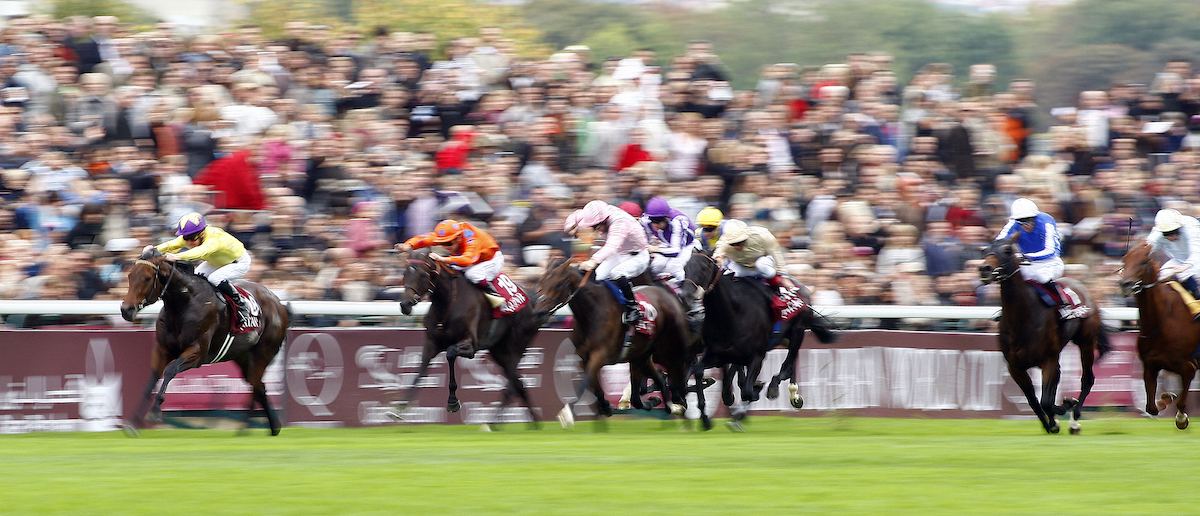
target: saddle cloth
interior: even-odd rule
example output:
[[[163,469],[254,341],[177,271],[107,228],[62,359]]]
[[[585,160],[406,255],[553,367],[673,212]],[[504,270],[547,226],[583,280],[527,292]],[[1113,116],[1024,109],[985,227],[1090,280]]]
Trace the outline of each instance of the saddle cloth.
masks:
[[[791,289],[779,288],[773,296],[771,302],[775,315],[775,320],[780,322],[787,321],[799,314],[807,305],[806,301],[799,295],[799,289]]]
[[[1167,283],[1180,294],[1188,308],[1190,313],[1194,317],[1200,314],[1200,300],[1196,300],[1178,281],[1168,281]]]
[[[491,287],[501,296],[498,299],[494,296],[489,294],[488,297],[493,305],[493,318],[497,318],[514,313],[522,309],[528,302],[528,297],[524,291],[504,273],[500,273],[490,283]]]
[[[238,334],[247,333],[261,328],[261,308],[256,299],[247,291],[240,286],[234,285],[246,306],[246,310],[239,315],[237,305],[228,295],[221,294],[226,300],[229,313],[230,327],[229,329],[230,333]]]
[[[1057,292],[1051,292],[1042,284],[1033,280],[1026,280],[1039,294],[1048,306],[1059,308],[1060,319],[1074,319],[1087,317],[1091,312],[1091,308],[1083,302],[1083,297],[1070,288],[1056,281]],[[1060,303],[1059,299],[1064,300]]]

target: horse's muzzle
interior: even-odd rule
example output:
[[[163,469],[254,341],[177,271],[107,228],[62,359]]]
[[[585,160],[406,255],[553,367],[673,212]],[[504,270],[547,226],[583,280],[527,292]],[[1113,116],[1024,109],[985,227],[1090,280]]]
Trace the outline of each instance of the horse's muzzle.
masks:
[[[414,303],[410,301],[400,301],[400,307],[402,314],[406,316],[411,315]]]
[[[998,272],[992,265],[979,265],[980,280],[985,284],[989,284],[998,279]]]
[[[1138,294],[1143,290],[1142,285],[1140,280],[1136,281],[1121,281],[1119,285],[1123,297],[1129,297]]]
[[[129,306],[122,304],[121,309],[121,314],[123,319],[129,322],[133,322],[134,318],[138,312],[138,308],[135,306]]]

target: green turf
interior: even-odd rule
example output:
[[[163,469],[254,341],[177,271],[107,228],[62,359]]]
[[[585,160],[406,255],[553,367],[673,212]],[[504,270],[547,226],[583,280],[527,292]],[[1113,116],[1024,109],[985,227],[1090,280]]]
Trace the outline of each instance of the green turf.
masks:
[[[680,431],[679,421],[612,421],[602,433],[589,421],[568,432],[551,423],[536,431],[517,424],[487,434],[472,426],[397,426],[367,429],[286,429],[273,439],[260,429],[245,437],[222,430],[158,430],[133,440],[119,433],[47,433],[0,436],[0,514],[247,515],[394,514],[427,516],[453,514],[607,515],[944,514],[1193,514],[1197,509],[1195,470],[1200,458],[1195,430],[1178,431],[1170,419],[1107,418],[1100,412],[1085,420],[1084,435],[1046,435],[1034,421],[841,418],[754,418],[744,433],[733,433],[720,426],[707,433]]]

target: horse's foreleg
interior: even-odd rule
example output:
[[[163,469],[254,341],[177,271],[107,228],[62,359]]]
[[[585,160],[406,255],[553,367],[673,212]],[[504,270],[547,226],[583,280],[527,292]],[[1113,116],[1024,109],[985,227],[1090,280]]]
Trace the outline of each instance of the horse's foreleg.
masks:
[[[169,382],[178,374],[183,371],[196,367],[195,360],[197,356],[198,347],[194,346],[182,355],[169,363],[165,368],[163,373],[161,386],[154,398],[153,404],[150,409],[150,420],[156,423],[162,421],[161,406],[165,399],[165,394],[167,391]]]
[[[402,413],[412,401],[415,396],[417,386],[421,378],[425,376],[433,357],[440,352],[437,348],[435,343],[430,340],[427,336],[423,346],[421,362],[419,366],[416,374],[408,385],[402,387],[396,398],[390,405],[395,408],[385,413],[389,416],[398,421],[403,420]]]
[[[722,389],[721,393],[722,397],[722,401],[727,407],[731,407],[735,401],[733,390],[734,377],[738,372],[740,368],[730,365],[726,365],[721,368],[722,372]]]
[[[1052,433],[1051,429],[1051,425],[1044,410],[1038,400],[1030,377],[1027,370],[1017,368],[1010,364],[1008,367],[1010,376],[1025,395],[1027,402],[1038,417],[1045,430]]]
[[[145,387],[143,396],[139,404],[137,409],[134,413],[134,419],[131,423],[137,426],[141,426],[147,423],[147,411],[149,408],[151,400],[155,393],[154,391],[161,376],[161,371],[153,368],[150,377]]]
[[[1177,414],[1175,420],[1177,428],[1184,429],[1188,428],[1189,420],[1186,411],[1186,401],[1189,391],[1191,381],[1192,382],[1196,372],[1196,368],[1193,362],[1188,361],[1181,369],[1180,373],[1182,386],[1181,391],[1176,402]]]
[[[1148,416],[1157,416],[1161,409],[1156,395],[1157,393],[1158,377],[1160,368],[1144,362],[1143,367],[1143,379],[1146,396],[1146,404],[1145,411]],[[1162,408],[1166,408],[1164,404]]]
[[[451,413],[458,412],[461,408],[461,404],[456,395],[458,385],[456,379],[455,365],[459,354],[458,346],[451,346],[446,350],[446,354],[448,369],[448,397],[446,406],[446,410]],[[469,345],[469,341],[463,341],[460,345],[465,343]]]

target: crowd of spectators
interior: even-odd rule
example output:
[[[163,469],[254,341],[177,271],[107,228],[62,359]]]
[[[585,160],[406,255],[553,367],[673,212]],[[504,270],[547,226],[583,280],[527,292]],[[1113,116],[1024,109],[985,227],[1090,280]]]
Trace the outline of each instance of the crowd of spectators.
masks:
[[[1039,106],[1035,82],[1025,78],[997,85],[994,65],[973,64],[961,80],[947,64],[929,64],[901,82],[887,53],[850,53],[844,62],[809,68],[783,62],[764,67],[753,89],[734,90],[729,72],[707,41],[692,41],[681,55],[664,56],[642,49],[629,56],[604,57],[576,44],[546,57],[521,57],[499,27],[481,27],[477,36],[446,40],[433,33],[340,31],[299,21],[287,22],[282,38],[266,38],[256,26],[221,34],[186,35],[167,23],[139,32],[110,16],[60,20],[33,16],[10,19],[0,37],[0,299],[118,299],[125,294],[125,269],[143,246],[170,237],[179,215],[196,210],[244,241],[256,258],[247,279],[265,284],[285,300],[375,300],[393,297],[400,267],[391,246],[450,217],[486,226],[503,248],[510,275],[528,286],[548,257],[581,251],[561,230],[564,216],[592,199],[640,202],[659,195],[691,217],[707,205],[772,230],[787,249],[788,272],[814,289],[814,304],[996,305],[996,290],[977,281],[978,249],[997,234],[1015,197],[1029,197],[1060,222],[1069,274],[1084,281],[1104,306],[1126,305],[1110,281],[1130,234],[1145,230],[1158,208],[1170,205],[1192,215],[1200,194],[1200,144],[1188,130],[1200,128],[1200,80],[1188,59],[1171,60],[1149,85],[1121,84],[1080,94],[1077,106]],[[356,324],[355,319],[309,318],[308,324]],[[48,318],[8,317],[9,324],[44,324]]]

